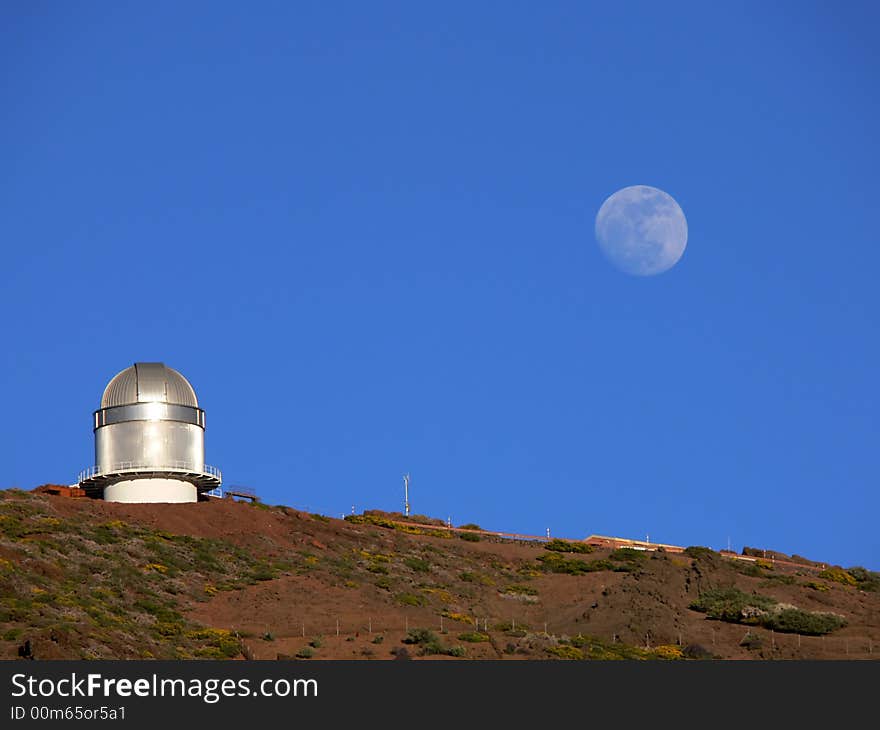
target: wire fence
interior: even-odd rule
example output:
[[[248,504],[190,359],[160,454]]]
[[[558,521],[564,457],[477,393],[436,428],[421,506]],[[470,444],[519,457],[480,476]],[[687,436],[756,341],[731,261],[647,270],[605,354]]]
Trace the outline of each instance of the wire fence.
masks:
[[[518,639],[544,640],[552,643],[580,636],[601,641],[605,644],[618,644],[647,649],[663,646],[677,646],[684,652],[702,650],[706,655],[730,656],[732,646],[738,649],[737,656],[771,659],[818,659],[822,658],[880,660],[880,638],[862,635],[818,636],[778,632],[762,628],[707,621],[694,628],[673,633],[648,631],[644,636],[636,636],[626,627],[599,634],[587,630],[573,633],[569,626],[564,630],[548,621],[537,624],[516,619],[503,620],[496,617],[473,617],[466,621],[443,616],[405,616],[392,618],[366,618],[358,621],[350,618],[306,620],[295,623],[285,621],[284,629],[268,624],[231,627],[241,638],[245,656],[266,647],[265,642],[296,640],[307,642],[315,638],[349,640],[360,637],[368,639],[380,635],[404,636],[412,629],[428,629],[456,639],[461,634],[476,632],[489,634],[499,644],[515,643]]]

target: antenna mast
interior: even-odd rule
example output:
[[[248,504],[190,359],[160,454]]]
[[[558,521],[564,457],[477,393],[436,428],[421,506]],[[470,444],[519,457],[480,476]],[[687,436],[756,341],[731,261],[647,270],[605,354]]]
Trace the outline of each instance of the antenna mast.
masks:
[[[409,517],[410,513],[410,506],[408,496],[408,491],[411,478],[410,474],[406,473],[403,477],[405,492],[405,516]]]

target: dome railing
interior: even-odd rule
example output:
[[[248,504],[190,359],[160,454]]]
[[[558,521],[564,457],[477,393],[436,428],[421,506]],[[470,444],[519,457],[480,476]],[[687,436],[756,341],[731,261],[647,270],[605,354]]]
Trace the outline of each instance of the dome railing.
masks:
[[[114,463],[105,468],[95,465],[82,470],[79,474],[77,484],[87,480],[104,475],[134,472],[165,472],[207,475],[222,481],[222,473],[219,468],[206,464],[197,464],[193,462],[178,460],[167,464],[158,465],[154,463],[140,463],[129,461]]]

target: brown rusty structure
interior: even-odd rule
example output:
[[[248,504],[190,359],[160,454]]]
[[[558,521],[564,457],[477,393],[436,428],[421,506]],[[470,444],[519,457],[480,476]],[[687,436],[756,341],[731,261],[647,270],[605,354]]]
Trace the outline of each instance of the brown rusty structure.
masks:
[[[232,486],[227,488],[223,488],[223,497],[226,499],[232,499],[236,498],[248,500],[255,503],[260,502],[260,500],[256,493],[256,491],[248,487],[238,486]]]
[[[76,486],[72,486],[51,484],[45,484],[39,486],[32,490],[34,493],[44,494],[74,498],[84,498],[88,496],[85,490]]]

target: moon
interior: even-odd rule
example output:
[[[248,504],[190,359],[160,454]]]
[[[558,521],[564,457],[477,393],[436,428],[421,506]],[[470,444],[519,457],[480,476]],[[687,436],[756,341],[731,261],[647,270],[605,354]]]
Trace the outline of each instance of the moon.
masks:
[[[682,258],[687,242],[687,221],[681,208],[673,197],[662,190],[649,186],[637,185],[620,189],[605,200],[598,212],[595,223],[595,233],[601,251],[612,264],[625,273],[637,276],[653,276],[669,270]]]

